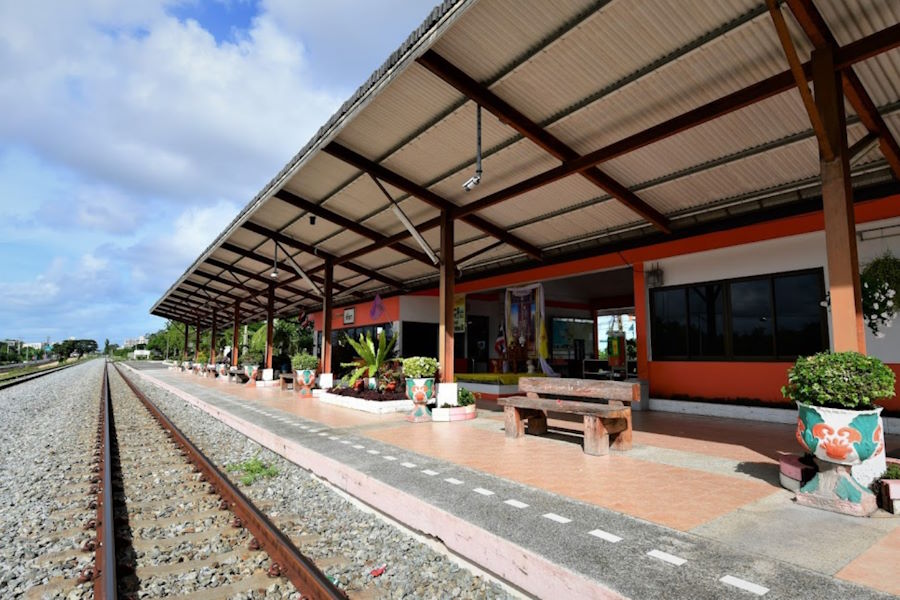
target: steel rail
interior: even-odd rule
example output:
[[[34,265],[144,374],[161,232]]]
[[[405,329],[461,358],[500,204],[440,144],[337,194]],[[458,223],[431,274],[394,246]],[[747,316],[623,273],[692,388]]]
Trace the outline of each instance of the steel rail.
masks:
[[[260,546],[272,559],[280,573],[289,579],[304,598],[317,599],[347,599],[347,595],[333,584],[268,518],[204,455],[156,405],[145,396],[116,365],[116,370],[123,380],[158,422],[184,450],[188,459],[195,465],[222,498],[228,503],[230,509],[257,540]]]
[[[117,599],[117,569],[115,543],[115,527],[113,513],[112,458],[112,441],[111,397],[109,387],[108,364],[104,364],[100,403],[100,420],[98,436],[100,444],[100,467],[99,488],[97,494],[96,544],[95,548],[94,587],[94,600]]]

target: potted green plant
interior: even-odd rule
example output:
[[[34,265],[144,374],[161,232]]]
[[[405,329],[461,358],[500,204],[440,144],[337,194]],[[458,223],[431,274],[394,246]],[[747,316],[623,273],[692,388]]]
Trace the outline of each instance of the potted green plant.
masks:
[[[415,407],[412,413],[406,419],[415,422],[431,420],[431,413],[427,405],[434,397],[435,389],[435,382],[434,377],[438,368],[438,363],[434,358],[417,356],[403,359],[403,373],[406,377],[406,389],[407,397],[415,403]]]
[[[368,375],[364,385],[369,389],[377,389],[377,380],[376,376],[381,368],[389,358],[396,341],[396,335],[388,341],[383,330],[378,334],[377,345],[368,332],[364,337],[361,333],[357,342],[348,336],[346,340],[357,353],[357,359],[349,363],[341,363],[345,367],[350,367],[354,369],[347,380],[348,385],[352,387],[356,386],[357,382],[363,375]]]
[[[262,356],[260,352],[251,350],[246,352],[241,358],[241,361],[244,368],[245,372],[252,382],[255,378],[262,360]]]
[[[432,420],[438,422],[448,422],[474,419],[477,415],[475,401],[476,403],[476,397],[474,393],[460,386],[457,391],[457,403],[455,406],[445,402],[441,407],[437,407],[431,410]]]
[[[797,439],[803,448],[816,457],[820,472],[798,493],[798,502],[825,507],[852,514],[868,514],[875,509],[875,501],[867,487],[885,469],[884,454],[883,425],[880,415],[882,409],[876,402],[894,396],[895,375],[879,359],[854,352],[824,353],[799,358],[788,373],[788,384],[782,388],[783,397],[795,401],[798,411]],[[835,497],[850,502],[847,506],[836,502],[829,504]],[[849,467],[854,467],[853,476],[849,472]]]
[[[900,514],[900,459],[887,458],[887,467],[885,471],[876,482],[875,489],[879,496],[881,507],[885,510],[895,514]]]
[[[900,287],[900,260],[888,252],[883,255],[872,260],[863,268],[860,277],[862,285],[862,302],[865,321],[876,338],[885,338],[885,328],[890,328],[898,310],[894,298]]]
[[[312,397],[312,390],[316,377],[316,371],[318,367],[318,358],[305,351],[294,355],[291,360],[291,364],[294,372],[294,378],[295,386],[301,398],[308,398]]]

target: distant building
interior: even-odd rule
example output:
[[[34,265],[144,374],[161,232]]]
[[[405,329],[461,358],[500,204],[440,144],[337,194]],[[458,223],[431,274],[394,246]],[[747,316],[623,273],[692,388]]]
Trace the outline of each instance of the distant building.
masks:
[[[137,338],[126,338],[123,344],[123,348],[132,348],[143,345],[147,345],[148,341],[145,336],[142,335]]]

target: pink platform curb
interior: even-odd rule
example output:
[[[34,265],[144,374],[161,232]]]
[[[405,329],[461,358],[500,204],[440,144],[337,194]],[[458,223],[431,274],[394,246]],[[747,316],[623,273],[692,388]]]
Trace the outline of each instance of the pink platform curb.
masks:
[[[535,596],[543,598],[625,599],[621,595],[603,585],[548,560],[544,557],[489,532],[407,493],[396,489],[354,469],[244,420],[163,382],[144,372],[129,368],[133,373],[173,394],[296,464],[322,477],[343,490],[413,529],[438,538],[451,550]]]

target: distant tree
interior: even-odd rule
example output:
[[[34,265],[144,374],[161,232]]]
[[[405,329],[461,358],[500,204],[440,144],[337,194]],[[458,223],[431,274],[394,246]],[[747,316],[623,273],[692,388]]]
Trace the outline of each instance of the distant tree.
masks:
[[[108,338],[106,338],[104,344],[103,354],[107,356],[110,352],[110,343]]]

